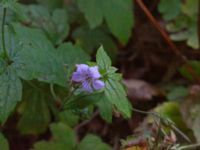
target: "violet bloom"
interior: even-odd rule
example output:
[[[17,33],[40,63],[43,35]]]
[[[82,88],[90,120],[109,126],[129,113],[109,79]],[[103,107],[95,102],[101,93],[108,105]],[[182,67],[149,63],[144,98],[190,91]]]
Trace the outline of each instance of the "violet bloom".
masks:
[[[93,92],[94,90],[98,90],[102,89],[105,85],[106,84],[102,81],[98,79],[101,77],[101,76],[98,70],[98,67],[97,66],[89,67],[88,65],[84,64],[79,64],[75,66],[77,67],[77,69],[72,75],[72,81],[74,81],[80,83],[81,83],[82,87],[83,90],[89,92]]]

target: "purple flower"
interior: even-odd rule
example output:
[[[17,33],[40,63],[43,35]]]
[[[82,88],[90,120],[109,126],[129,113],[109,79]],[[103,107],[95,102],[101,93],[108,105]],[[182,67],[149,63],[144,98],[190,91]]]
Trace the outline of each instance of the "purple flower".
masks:
[[[84,64],[79,64],[75,66],[77,67],[77,69],[72,75],[72,81],[74,81],[80,83],[81,83],[82,87],[83,90],[89,92],[93,92],[94,90],[98,90],[102,89],[105,85],[106,84],[102,81],[98,79],[101,77],[101,76],[98,70],[98,67],[97,66],[89,67],[88,65]]]

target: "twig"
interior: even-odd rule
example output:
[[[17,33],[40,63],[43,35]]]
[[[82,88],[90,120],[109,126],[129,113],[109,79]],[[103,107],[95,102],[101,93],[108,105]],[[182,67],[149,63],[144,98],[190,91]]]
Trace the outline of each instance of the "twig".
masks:
[[[193,149],[199,147],[200,147],[200,143],[196,144],[195,144],[183,146],[178,149],[179,150],[184,150]]]
[[[7,9],[5,8],[3,8],[3,13],[2,26],[1,25],[2,31],[2,41],[3,55],[5,59],[9,62],[10,62],[10,60],[6,49],[5,42],[5,30],[4,32],[5,28],[4,30],[6,15]]]
[[[95,111],[97,112],[94,112],[93,116],[89,119],[82,122],[75,127],[74,130],[77,131],[84,126],[91,122],[95,117],[99,115],[99,111]]]
[[[189,62],[187,58],[188,57],[183,56],[181,52],[170,39],[168,35],[162,28],[159,23],[158,23],[154,17],[147,8],[144,4],[142,0],[136,0],[136,2],[138,5],[143,11],[150,21],[154,26],[160,33],[166,42],[170,47],[171,49],[177,57],[181,58],[182,61],[188,65],[185,66],[187,70],[193,77],[198,83],[199,85],[200,83],[200,78],[193,69],[191,65],[187,62]]]
[[[198,2],[198,44],[200,50],[200,0]]]

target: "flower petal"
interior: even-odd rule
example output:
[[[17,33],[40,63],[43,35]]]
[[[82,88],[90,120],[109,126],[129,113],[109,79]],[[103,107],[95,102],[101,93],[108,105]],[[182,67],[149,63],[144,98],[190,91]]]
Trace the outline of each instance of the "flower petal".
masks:
[[[100,80],[97,80],[93,81],[93,87],[95,90],[99,90],[103,88],[105,85],[106,84],[102,81]]]
[[[82,86],[83,90],[89,92],[89,93],[93,92],[93,89],[90,82],[88,81],[84,81],[82,84]]]
[[[96,66],[92,67],[90,67],[88,71],[90,77],[94,79],[97,79],[101,77],[100,72],[99,74],[98,67]]]
[[[87,73],[87,72],[89,68],[89,66],[85,64],[78,64],[76,65],[77,69],[76,71],[83,74]]]
[[[85,80],[85,76],[78,72],[74,72],[72,75],[72,81],[79,82],[81,82]]]

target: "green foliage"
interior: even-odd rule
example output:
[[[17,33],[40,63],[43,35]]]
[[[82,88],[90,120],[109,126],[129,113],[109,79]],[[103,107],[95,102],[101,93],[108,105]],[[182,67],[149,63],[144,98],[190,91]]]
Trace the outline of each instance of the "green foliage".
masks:
[[[22,113],[22,117],[21,117],[19,122],[18,123],[18,128],[22,134],[39,134],[45,132],[50,122],[50,114],[48,106],[48,104],[50,101],[46,95],[41,91],[35,90],[37,89],[33,89],[29,91],[28,90],[25,94],[24,92],[24,101],[22,102],[24,109],[21,113]],[[26,88],[28,88],[27,86]]]
[[[189,64],[186,64],[182,66],[179,70],[182,76],[183,76],[190,80],[194,81],[193,77],[189,71],[188,71],[186,66]],[[200,75],[200,62],[195,60],[194,61],[190,61],[188,62],[198,76]]]
[[[170,90],[168,94],[167,95],[167,99],[170,100],[177,100],[175,101],[179,100],[183,100],[183,98],[187,96],[189,94],[188,89],[183,86],[176,86],[171,89]]]
[[[9,147],[8,142],[5,137],[4,137],[2,133],[0,133],[0,148],[3,150],[9,150]]]
[[[96,60],[99,67],[100,71],[104,76],[105,82],[106,83],[105,92],[106,99],[111,103],[126,117],[131,117],[131,106],[126,96],[126,92],[122,84],[121,79],[121,75],[117,73],[115,73],[117,68],[111,67],[111,61],[110,59],[105,52],[103,48],[104,47],[100,47],[97,53]],[[105,116],[105,118],[108,118],[108,116]]]
[[[87,0],[83,1],[81,0],[77,0],[78,5],[80,9],[84,14],[91,28],[94,28],[100,25],[103,21],[103,19],[105,19],[113,35],[115,35],[123,44],[127,43],[129,38],[131,34],[131,30],[133,26],[132,4],[132,0],[104,0],[100,1],[96,0]]]
[[[69,127],[61,123],[56,123],[58,124],[52,124],[50,127],[51,131],[53,135],[53,140],[51,141],[43,141],[37,142],[34,146],[34,150],[57,150],[55,149],[62,150],[73,150],[75,148],[76,142],[76,136],[73,130]]]
[[[53,135],[53,137],[51,141],[43,141],[37,142],[34,146],[34,150],[58,150],[88,150],[96,148],[94,149],[98,150],[111,150],[111,148],[106,144],[101,141],[101,139],[96,136],[90,134],[85,137],[80,143],[77,143],[76,138],[76,136],[73,130],[67,126],[61,123],[56,123],[58,124],[52,124],[50,128]]]
[[[167,22],[168,20],[166,27],[170,34],[171,39],[175,41],[186,41],[189,46],[195,49],[198,49],[199,47],[197,31],[197,22],[198,4],[198,0],[188,0],[184,1],[176,0],[161,0],[158,9],[163,16],[163,17]]]
[[[161,0],[159,4],[158,9],[162,14],[164,19],[166,20],[170,20],[176,18],[179,14],[181,10],[181,0]]]
[[[100,138],[94,135],[88,134],[81,142],[78,146],[77,150],[91,150],[95,148],[95,150],[111,150],[111,149],[108,145],[103,143]]]

